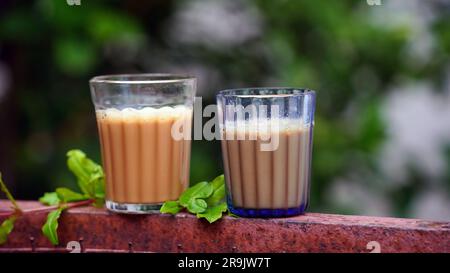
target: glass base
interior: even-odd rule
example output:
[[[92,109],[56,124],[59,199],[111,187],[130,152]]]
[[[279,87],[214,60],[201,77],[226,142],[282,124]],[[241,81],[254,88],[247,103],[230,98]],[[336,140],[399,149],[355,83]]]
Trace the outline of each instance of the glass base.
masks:
[[[307,204],[302,204],[298,207],[282,209],[255,209],[247,208],[233,207],[228,201],[228,207],[230,212],[236,215],[241,217],[256,218],[269,218],[286,217],[304,214],[305,210],[306,210]]]
[[[119,213],[134,214],[142,214],[159,213],[159,212],[160,207],[161,209],[162,203],[143,204],[123,203],[119,203],[107,200],[105,203],[106,203],[106,208],[111,211]]]

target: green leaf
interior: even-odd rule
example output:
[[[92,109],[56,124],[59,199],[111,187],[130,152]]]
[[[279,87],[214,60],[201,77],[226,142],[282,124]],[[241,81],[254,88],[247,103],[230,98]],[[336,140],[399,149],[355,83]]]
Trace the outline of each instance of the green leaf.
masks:
[[[192,213],[194,214],[197,213],[201,213],[205,212],[208,206],[205,200],[201,199],[192,199],[189,203],[187,207],[187,210]]]
[[[12,216],[3,221],[3,222],[0,226],[0,245],[6,243],[8,236],[12,231],[14,227],[14,225],[16,218],[15,216]]]
[[[204,213],[199,213],[197,214],[197,218],[204,218],[210,223],[212,223],[216,221],[222,217],[222,213],[227,211],[227,204],[224,202],[212,207],[208,207]]]
[[[214,179],[214,180],[210,182],[213,187],[214,190],[216,190],[222,186],[223,184],[224,186],[224,176],[223,174],[218,176]]]
[[[223,201],[225,198],[225,185],[224,176],[220,175],[210,182],[200,182],[185,190],[181,195],[178,201],[168,201],[164,203],[160,210],[161,213],[166,213],[177,214],[184,206],[191,213],[196,214],[198,218],[204,218],[211,223],[216,221],[222,217],[222,213],[227,211],[227,204]]]
[[[105,197],[105,189],[104,176],[96,182],[94,193],[95,198],[102,199],[106,198]]]
[[[43,225],[42,230],[43,234],[48,238],[53,245],[58,245],[59,243],[57,231],[58,227],[58,220],[62,212],[65,208],[66,207],[61,207],[51,212],[50,212],[47,217],[46,223]]]
[[[207,182],[200,182],[195,185],[191,187],[184,191],[182,195],[180,196],[179,201],[180,205],[187,208],[188,206],[194,199],[207,198],[213,193],[213,188],[211,184]]]
[[[39,198],[39,202],[40,202],[45,205],[53,206],[54,205],[58,205],[61,201],[56,192],[48,192],[44,194],[45,195]]]
[[[209,206],[213,206],[220,202],[223,202],[225,199],[226,193],[225,189],[225,185],[221,185],[207,200],[208,207]]]
[[[0,173],[0,190],[5,193],[6,196],[10,201],[13,205],[13,206],[16,210],[20,210],[20,209],[14,198],[8,189],[2,178],[1,171]]]
[[[160,209],[160,212],[163,213],[175,214],[179,212],[181,210],[181,206],[180,208],[178,201],[166,201]]]
[[[79,187],[83,193],[87,195],[91,198],[104,198],[104,173],[102,167],[88,158],[86,156],[82,151],[78,150],[70,150],[67,154],[68,159],[67,163],[69,168],[74,174],[77,178]]]
[[[213,194],[206,200],[208,206],[214,206],[220,202],[223,202],[226,194],[225,189],[224,175],[221,175],[217,177],[211,182],[211,184],[213,188]]]
[[[63,202],[71,202],[85,200],[89,199],[89,197],[85,195],[75,192],[67,188],[59,187],[61,188],[57,188],[56,191],[58,198]]]
[[[105,186],[104,177],[103,177],[97,181],[95,187],[95,194],[94,192],[95,201],[93,204],[94,206],[99,207],[103,207],[105,202]]]

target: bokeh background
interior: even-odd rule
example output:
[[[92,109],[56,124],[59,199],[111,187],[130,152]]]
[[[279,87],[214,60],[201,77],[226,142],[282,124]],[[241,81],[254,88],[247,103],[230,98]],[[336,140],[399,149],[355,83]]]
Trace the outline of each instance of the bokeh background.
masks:
[[[335,1],[317,0],[218,0],[80,1],[81,5],[68,5],[78,0],[44,0],[28,1],[0,0],[0,170],[17,198],[36,199],[44,192],[61,185],[74,186],[75,182],[65,166],[65,151],[78,147],[100,162],[96,124],[87,81],[94,75],[116,73],[165,72],[194,74],[199,78],[198,95],[203,97],[204,105],[214,103],[215,92],[222,89],[255,86],[284,86],[307,87],[318,91],[314,139],[312,189],[310,211],[450,220],[450,0],[381,0],[378,6],[374,0]],[[194,141],[191,168],[191,182],[210,179],[223,171],[219,142]]]

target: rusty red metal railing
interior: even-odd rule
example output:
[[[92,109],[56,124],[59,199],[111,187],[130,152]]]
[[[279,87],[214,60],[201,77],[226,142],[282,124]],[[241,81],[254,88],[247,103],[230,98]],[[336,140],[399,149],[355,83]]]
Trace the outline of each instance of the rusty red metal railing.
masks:
[[[173,252],[379,252],[450,252],[450,222],[440,222],[411,219],[309,213],[296,217],[276,219],[251,219],[226,217],[212,225],[189,214],[164,215],[157,212],[147,215],[122,215],[110,213],[104,209],[89,207],[73,208],[63,213],[58,230],[61,245],[53,246],[41,233],[41,227],[46,218],[46,213],[26,215],[17,220],[15,227],[6,244],[0,246],[0,252]],[[25,209],[39,207],[40,203],[23,201],[18,203]],[[0,201],[0,211],[8,210],[9,205],[8,201]]]

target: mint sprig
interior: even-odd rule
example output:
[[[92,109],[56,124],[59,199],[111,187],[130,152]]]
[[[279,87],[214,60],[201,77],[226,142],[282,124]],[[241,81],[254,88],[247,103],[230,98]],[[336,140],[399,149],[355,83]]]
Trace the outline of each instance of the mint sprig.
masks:
[[[211,223],[216,221],[222,217],[223,213],[227,211],[228,210],[227,205],[225,202],[222,202],[216,205],[212,206],[211,206],[206,209],[204,213],[199,213],[197,214],[197,218],[204,218],[209,222]]]
[[[54,192],[47,192],[38,200],[43,204],[48,206],[39,211],[49,211],[46,221],[42,228],[43,235],[54,245],[59,244],[57,229],[58,229],[58,221],[63,211],[68,208],[93,204],[96,206],[103,206],[105,193],[104,179],[104,173],[101,166],[90,159],[81,150],[70,150],[67,154],[67,164],[69,169],[75,176],[77,180],[80,192],[74,191],[70,189],[61,187],[57,188]],[[17,203],[7,188],[1,177],[0,172],[0,190],[4,192],[7,197],[11,202],[14,210],[4,222],[0,226],[0,245],[6,242],[9,234],[13,231],[15,221],[23,214],[27,213],[27,211],[21,210]]]
[[[45,193],[44,196],[43,196],[39,198],[39,202],[40,202],[45,205],[50,206],[54,206],[59,204],[60,202],[60,200],[57,193],[55,192],[48,192],[50,193]]]
[[[57,205],[57,208],[49,213],[46,222],[42,228],[43,234],[49,239],[52,244],[56,245],[59,243],[57,231],[59,218],[64,209],[70,207],[66,204],[72,203],[86,201],[92,203],[97,206],[103,206],[105,193],[104,184],[104,173],[101,165],[96,163],[87,157],[85,153],[79,150],[70,150],[67,154],[67,165],[69,169],[75,176],[77,178],[78,186],[82,193],[80,193],[67,188],[60,187],[55,190],[55,192],[46,193],[38,200],[45,205]]]
[[[20,211],[20,207],[18,205],[16,201],[8,189],[2,178],[2,174],[0,172],[0,189],[6,196],[12,204],[15,211]]]
[[[175,214],[179,212],[182,208],[179,204],[179,202],[177,201],[166,201],[162,206],[160,209],[160,212],[163,213]]]
[[[16,216],[10,216],[10,217],[3,221],[3,222],[0,226],[0,245],[5,243],[7,240],[8,236],[12,231],[14,229],[14,225],[16,218]]]
[[[225,201],[225,188],[224,175],[220,175],[210,182],[203,181],[196,184],[185,190],[177,201],[168,201],[164,203],[160,210],[161,213],[175,214],[183,210],[185,210],[195,215],[199,218],[205,218],[209,223],[213,223],[221,218],[224,212],[227,212],[227,205]]]
[[[188,209],[192,213],[200,213],[206,210],[207,205],[205,199],[213,194],[213,188],[211,184],[205,181],[202,181],[187,189],[182,193],[179,199],[179,204],[184,207]]]
[[[7,187],[2,178],[2,174],[0,172],[0,191],[2,191],[10,201],[13,206],[14,211],[12,215],[11,215],[6,219],[4,220],[0,226],[0,245],[5,243],[7,241],[8,235],[12,232],[14,228],[14,224],[17,218],[17,216],[21,214],[22,212],[19,206],[10,192]]]
[[[42,227],[42,234],[54,245],[59,245],[59,240],[57,231],[60,217],[65,210],[70,208],[89,205],[104,206],[105,190],[105,178],[102,166],[89,159],[81,150],[70,150],[67,154],[67,164],[69,169],[74,175],[78,181],[79,192],[67,188],[59,187],[53,192],[46,192],[39,200],[43,205],[49,206],[37,210],[42,211],[49,211],[46,222]],[[205,218],[210,224],[220,219],[227,210],[227,206],[225,200],[225,187],[224,176],[220,175],[210,182],[203,181],[198,183],[184,191],[178,200],[165,202],[160,209],[161,213],[166,213],[175,214],[183,210],[185,210],[195,215],[199,218]],[[0,172],[0,189],[7,197],[11,202],[13,211],[2,216],[9,216],[0,224],[0,245],[5,243],[9,235],[14,230],[14,225],[17,219],[24,214],[31,213],[21,209],[3,181]],[[33,212],[38,211],[34,208]]]
[[[42,228],[42,231],[44,235],[48,238],[53,245],[58,245],[59,241],[57,232],[58,224],[59,226],[58,220],[61,215],[62,211],[66,208],[64,207],[59,207],[59,208],[55,210],[50,212],[47,216],[47,219],[45,223]]]
[[[99,203],[103,204],[105,195],[105,187],[104,183],[105,178],[102,166],[96,163],[87,157],[82,151],[78,150],[72,150],[67,153],[68,158],[67,163],[68,167],[76,177],[78,182],[78,185],[82,192],[85,196],[91,199],[98,199]]]

